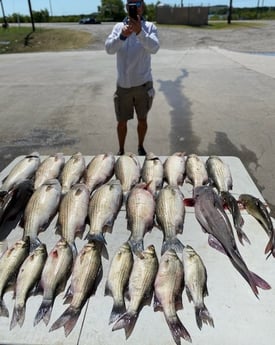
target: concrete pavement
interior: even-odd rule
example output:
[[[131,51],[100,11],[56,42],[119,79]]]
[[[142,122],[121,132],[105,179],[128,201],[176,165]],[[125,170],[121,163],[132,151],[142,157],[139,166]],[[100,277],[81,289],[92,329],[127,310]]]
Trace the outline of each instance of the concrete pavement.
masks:
[[[272,209],[273,217],[275,209],[274,182],[274,170],[275,164],[274,145],[275,129],[274,122],[275,56],[269,56],[231,52],[219,47],[173,50],[161,49],[153,58],[152,63],[156,94],[152,110],[149,116],[149,127],[145,148],[159,155],[168,155],[176,151],[205,155],[235,156],[239,157]],[[79,150],[87,156],[107,151],[117,152],[117,145],[112,97],[115,86],[115,56],[109,56],[103,51],[84,51],[80,52],[48,53],[4,55],[0,56],[0,103],[1,135],[0,139],[1,169],[17,156],[36,150],[43,154],[49,154],[60,151],[69,155]],[[130,121],[126,146],[126,150],[136,152],[137,146],[136,121]]]

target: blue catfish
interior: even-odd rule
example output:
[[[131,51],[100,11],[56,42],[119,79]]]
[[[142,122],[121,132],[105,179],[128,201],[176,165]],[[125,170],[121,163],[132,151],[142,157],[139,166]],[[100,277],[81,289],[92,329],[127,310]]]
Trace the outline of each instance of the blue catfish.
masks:
[[[228,217],[223,208],[222,201],[212,187],[207,186],[196,187],[194,195],[195,199],[195,216],[205,232],[209,233],[209,244],[218,250],[227,255],[233,265],[249,284],[256,297],[258,296],[258,291],[257,287],[264,289],[270,289],[270,285],[257,275],[249,270],[240,253],[237,247],[233,233],[232,227]]]

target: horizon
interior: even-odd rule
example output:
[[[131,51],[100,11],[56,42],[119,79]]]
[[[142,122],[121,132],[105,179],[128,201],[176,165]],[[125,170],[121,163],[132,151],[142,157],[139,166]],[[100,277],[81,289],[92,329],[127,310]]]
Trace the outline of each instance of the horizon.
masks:
[[[79,0],[76,2],[69,2],[66,0],[31,0],[31,6],[33,11],[40,11],[46,9],[48,10],[51,16],[74,15],[87,15],[98,11],[98,7],[101,6],[101,0]],[[160,2],[172,6],[179,6],[183,5],[184,7],[197,6],[211,7],[212,6],[229,6],[229,1],[211,0],[207,0],[203,1],[199,0],[187,0],[187,3],[183,0],[164,0]],[[18,13],[22,15],[29,15],[29,11],[28,0],[0,0],[4,9],[5,16],[9,16],[14,13]],[[232,5],[236,8],[241,8],[248,7],[252,8],[259,7],[275,7],[275,0],[233,0]],[[158,0],[150,1],[144,1],[148,4],[156,4]],[[0,16],[2,17],[2,11]]]

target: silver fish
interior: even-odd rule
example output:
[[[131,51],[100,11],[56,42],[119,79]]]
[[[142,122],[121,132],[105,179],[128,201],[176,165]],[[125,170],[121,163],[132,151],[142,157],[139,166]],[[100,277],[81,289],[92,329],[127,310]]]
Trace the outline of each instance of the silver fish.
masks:
[[[43,319],[44,323],[48,325],[50,319],[54,301],[57,295],[61,293],[65,289],[67,281],[71,273],[73,262],[73,254],[70,246],[65,240],[61,239],[57,243],[51,251],[48,256],[42,272],[40,284],[43,290],[43,299],[41,304],[36,314],[34,321],[34,327]]]
[[[85,175],[84,182],[88,187],[91,193],[95,190],[94,189],[107,182],[110,180],[114,173],[115,158],[113,154],[111,153],[107,153],[103,154],[99,154],[94,157],[93,158],[88,165],[86,171]]]
[[[19,270],[21,265],[27,256],[29,251],[29,237],[24,240],[20,240],[16,242],[13,246],[5,251],[1,258],[0,263],[0,316],[9,317],[9,313],[7,308],[4,302],[3,297],[8,284],[17,276]]]
[[[39,153],[35,152],[34,152],[29,155],[26,156],[15,165],[11,170],[8,175],[4,178],[3,183],[0,189],[3,191],[7,191],[11,189],[15,184],[24,179],[31,179],[34,175],[40,163],[40,158]]]
[[[40,244],[38,238],[39,232],[44,231],[49,225],[56,213],[59,205],[61,194],[61,187],[59,182],[56,178],[48,181],[42,185],[33,193],[25,209],[23,223],[24,233],[24,237],[29,236],[31,245],[31,250],[34,249],[37,244]]]
[[[96,243],[92,242],[91,243],[87,243],[79,253],[77,257],[73,268],[71,280],[71,284],[66,294],[66,298],[65,303],[70,303],[69,307],[65,311],[52,325],[49,331],[53,331],[63,326],[64,328],[66,338],[75,326],[80,315],[82,309],[86,302],[95,292],[102,277],[102,267],[100,251],[97,247]]]
[[[150,152],[146,156],[143,163],[141,171],[141,176],[143,181],[148,184],[148,187],[151,191],[154,196],[156,196],[156,194],[161,188],[163,184],[163,180],[164,172],[163,165],[159,157],[157,157],[154,153]]]
[[[126,153],[125,155],[119,156],[115,163],[115,175],[118,180],[120,180],[123,192],[126,200],[127,195],[133,186],[134,186],[140,181],[141,175],[141,168],[140,163],[136,155],[132,153]]]
[[[92,240],[98,241],[102,243],[102,244],[106,243],[105,239],[103,234],[107,231],[111,233],[113,228],[114,223],[116,219],[122,204],[123,197],[121,185],[118,180],[111,180],[110,182],[103,185],[98,188],[92,195],[90,199],[88,211],[88,215],[90,222],[90,229],[88,234],[86,238],[91,241]]]
[[[212,155],[207,158],[206,163],[206,167],[208,174],[208,176],[213,185],[216,187],[219,192],[232,190],[233,186],[233,182],[231,172],[229,167],[220,157]]]
[[[250,241],[247,236],[242,229],[244,222],[244,220],[241,214],[238,203],[234,196],[228,191],[222,191],[221,193],[221,197],[223,204],[224,207],[227,207],[232,215],[234,226],[236,230],[238,238],[241,244],[244,245],[243,240],[247,241],[250,245]]]
[[[85,158],[82,154],[81,152],[76,152],[78,153],[73,154],[65,164],[61,173],[60,179],[62,188],[62,194],[64,194],[68,192],[73,185],[79,182],[84,173],[86,167]]]
[[[10,326],[10,330],[15,327],[17,322],[21,328],[25,319],[26,301],[31,290],[33,289],[40,279],[43,268],[47,258],[47,252],[45,244],[42,244],[29,254],[29,255],[24,261],[20,268],[16,281],[15,297],[15,301],[12,318]]]
[[[193,301],[195,309],[195,314],[197,325],[201,330],[203,323],[207,324],[214,327],[214,323],[212,318],[204,302],[204,297],[208,296],[207,281],[207,272],[204,264],[201,258],[191,246],[187,245],[184,250],[183,254],[184,274],[184,278],[187,296],[188,296],[189,302]]]
[[[36,189],[46,182],[48,180],[53,179],[57,179],[59,176],[62,170],[65,163],[65,158],[63,154],[64,153],[57,153],[52,155],[51,155],[44,159],[44,160],[40,165],[35,173],[34,185],[34,189]]]
[[[123,243],[115,254],[112,260],[109,270],[108,276],[105,287],[105,295],[112,296],[113,300],[113,307],[110,316],[109,320],[109,324],[115,322],[122,314],[126,312],[126,308],[124,298],[124,292],[129,279],[133,264],[133,257],[129,243]]]
[[[185,153],[183,152],[177,152],[172,155],[168,157],[167,158],[163,164],[164,168],[164,178],[168,184],[172,185],[173,186],[178,186],[183,184],[185,175]]]
[[[205,232],[211,235],[209,238],[209,244],[218,250],[227,255],[233,265],[244,278],[250,286],[256,297],[258,296],[258,291],[257,287],[264,289],[270,289],[270,285],[260,277],[248,269],[238,249],[234,238],[232,226],[228,217],[224,210],[221,199],[211,186],[202,186],[195,189],[195,214],[196,218],[201,225]]]
[[[139,183],[133,188],[131,190],[127,199],[126,203],[126,207],[127,229],[131,231],[130,239],[128,240],[133,252],[136,253],[144,249],[143,242],[143,238],[146,232],[150,231],[154,225],[155,203],[154,198],[152,194],[147,188],[147,183]]]
[[[190,342],[192,342],[190,335],[180,320],[177,314],[177,310],[182,309],[182,292],[184,288],[184,272],[182,263],[173,249],[169,249],[161,256],[160,262],[154,284],[154,311],[163,311],[166,321],[174,340],[177,345],[181,343],[180,339],[181,337]]]
[[[155,250],[154,246],[150,245],[142,252],[135,258],[132,271],[129,280],[129,291],[130,301],[126,312],[120,316],[114,325],[112,329],[113,331],[124,328],[126,337],[126,340],[130,336],[133,330],[137,320],[139,314],[141,310],[144,305],[150,305],[152,297],[153,291],[153,287],[156,274],[158,270],[158,261]]]
[[[184,225],[185,213],[184,197],[182,193],[178,187],[168,185],[161,189],[156,200],[156,221],[158,225],[163,232],[164,236],[161,252],[162,255],[167,249],[173,249],[176,251],[182,252],[184,246],[181,242],[176,236],[178,234],[182,234]]]
[[[206,169],[205,164],[200,157],[195,154],[189,154],[187,157],[185,165],[186,180],[192,184],[194,188],[198,186],[204,185],[208,183],[208,174]]]
[[[238,199],[241,204],[245,207],[246,211],[256,219],[265,231],[269,237],[269,241],[266,246],[265,250],[265,254],[269,253],[268,257],[272,254],[275,258],[275,233],[274,226],[267,208],[263,202],[259,199],[249,194],[241,194]]]
[[[58,217],[57,222],[57,233],[71,245],[75,257],[77,250],[75,244],[75,239],[77,235],[81,239],[86,225],[86,220],[88,213],[88,209],[90,194],[88,187],[82,183],[77,183],[65,194],[60,204]]]

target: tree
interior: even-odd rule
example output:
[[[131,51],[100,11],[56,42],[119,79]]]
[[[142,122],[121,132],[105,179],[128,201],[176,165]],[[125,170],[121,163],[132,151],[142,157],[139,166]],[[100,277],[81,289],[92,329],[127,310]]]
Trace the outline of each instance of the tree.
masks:
[[[118,21],[122,20],[125,16],[126,14],[125,9],[125,5],[123,1],[121,0],[101,0],[101,16],[107,19],[112,19],[110,20]]]

